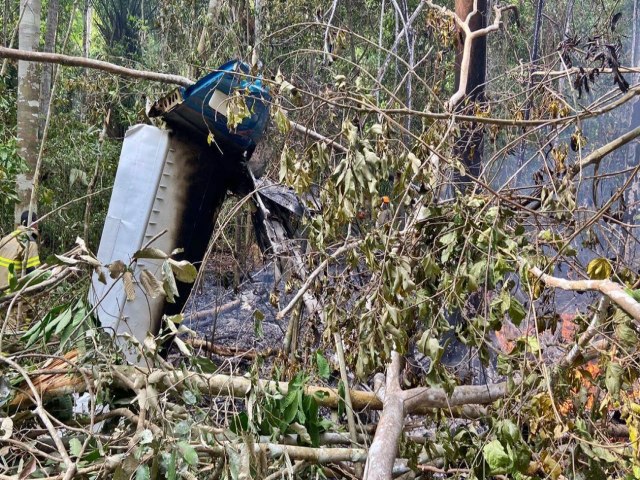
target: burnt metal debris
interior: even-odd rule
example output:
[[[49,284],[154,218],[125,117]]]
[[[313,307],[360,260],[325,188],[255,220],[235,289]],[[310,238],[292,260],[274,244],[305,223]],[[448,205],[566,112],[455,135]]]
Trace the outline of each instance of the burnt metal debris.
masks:
[[[110,206],[110,221],[105,224],[100,249],[105,264],[117,260],[128,260],[149,238],[169,252],[179,247],[185,251],[176,259],[184,259],[196,265],[201,265],[214,229],[216,217],[228,193],[251,197],[254,229],[263,255],[273,258],[276,265],[274,286],[291,266],[299,277],[305,274],[301,260],[301,242],[292,241],[306,209],[292,190],[264,179],[256,180],[248,162],[257,144],[263,137],[269,115],[270,94],[260,78],[252,76],[249,66],[234,59],[207,75],[191,87],[175,90],[154,103],[148,114],[162,119],[170,129],[164,130],[151,126],[133,126],[124,144]],[[96,280],[92,303],[110,306],[102,308],[101,322],[111,326],[115,334],[128,333],[142,343],[147,332],[157,333],[162,315],[172,315],[183,310],[194,286],[182,283],[178,285],[179,295],[172,304],[158,298],[159,306],[151,308],[145,295],[137,295],[135,300],[127,302],[120,290],[105,302],[99,295],[102,291]],[[149,168],[152,163],[157,179],[146,181],[144,191],[138,194],[139,200],[134,206],[126,200],[136,185],[137,174]],[[161,267],[138,262],[136,277],[145,269],[156,269]],[[166,233],[158,238],[154,234],[164,229]],[[134,355],[128,355],[129,361],[136,363]],[[134,313],[145,309],[146,315]]]

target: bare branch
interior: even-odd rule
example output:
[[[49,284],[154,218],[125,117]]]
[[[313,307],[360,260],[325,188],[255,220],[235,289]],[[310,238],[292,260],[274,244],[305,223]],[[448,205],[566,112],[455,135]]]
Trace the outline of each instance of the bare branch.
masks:
[[[430,7],[449,17],[453,18],[458,26],[464,31],[464,37],[463,52],[460,67],[460,77],[458,89],[451,97],[447,103],[447,109],[452,112],[458,104],[463,100],[467,93],[467,88],[471,62],[471,57],[473,41],[480,37],[486,36],[490,33],[499,29],[502,23],[502,12],[509,10],[514,10],[517,8],[511,5],[503,7],[496,5],[494,7],[494,20],[492,24],[472,32],[470,24],[473,17],[478,13],[477,8],[470,12],[464,21],[454,12],[443,6],[435,4],[430,0],[427,3]]]
[[[570,291],[598,291],[605,295],[634,319],[639,326],[640,324],[640,304],[630,295],[625,290],[623,286],[610,280],[568,280],[554,277],[544,273],[538,267],[530,267],[529,272],[548,286]]]
[[[132,69],[120,66],[104,61],[60,54],[37,52],[31,52],[10,48],[0,47],[0,58],[6,58],[44,63],[53,63],[62,65],[96,69],[110,73],[127,77],[143,79],[184,86],[189,86],[193,84],[193,81],[182,76],[155,72]]]
[[[622,146],[630,142],[639,136],[640,136],[640,127],[638,127],[595,150],[578,162],[573,165],[567,175],[568,179],[569,180],[573,179],[582,169],[590,165],[598,162],[607,155],[615,151]]]

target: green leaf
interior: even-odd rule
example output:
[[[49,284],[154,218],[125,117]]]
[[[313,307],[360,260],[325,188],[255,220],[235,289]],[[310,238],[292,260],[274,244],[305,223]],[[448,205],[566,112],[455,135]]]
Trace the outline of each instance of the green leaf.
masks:
[[[149,467],[145,464],[140,464],[136,470],[136,474],[135,479],[138,480],[149,480],[150,478],[150,471]]]
[[[328,361],[318,350],[316,353],[316,362],[319,376],[324,379],[328,379],[331,375],[331,369]]]
[[[626,288],[625,291],[628,294],[632,297],[635,301],[640,302],[640,289],[634,290],[633,290]]]
[[[291,124],[287,116],[285,111],[281,108],[275,108],[274,119],[279,132],[283,134],[287,134],[291,129]]]
[[[425,331],[418,342],[417,346],[419,351],[425,356],[430,358],[431,360],[427,374],[431,373],[440,360],[444,352],[444,348],[439,343],[438,339],[431,336],[431,331]]]
[[[191,357],[190,360],[192,364],[200,369],[202,373],[208,374],[215,373],[217,370],[215,363],[208,358],[204,357]]]
[[[234,416],[231,420],[229,428],[233,433],[238,434],[249,429],[249,420],[248,416],[246,412],[240,412]]]
[[[143,445],[145,444],[149,444],[152,442],[154,437],[152,432],[150,429],[147,429],[143,430],[140,436],[140,440],[139,443]]]
[[[338,416],[340,417],[346,412],[345,393],[345,386],[341,379],[338,384],[338,393],[339,397],[338,406]]]
[[[258,339],[262,338],[264,334],[263,329],[263,321],[265,317],[264,313],[260,310],[256,309],[253,314],[254,322],[254,334]]]
[[[497,440],[493,440],[483,447],[483,455],[493,474],[507,473],[513,465],[513,461],[505,450],[502,444]]]
[[[449,245],[455,243],[457,240],[457,235],[458,237],[457,231],[452,231],[442,236],[439,240],[440,243],[444,245]]]
[[[523,305],[516,299],[512,297],[510,303],[508,311],[510,317],[514,325],[519,326],[526,315],[526,312]]]
[[[173,259],[168,259],[167,261],[170,265],[173,272],[178,280],[184,283],[193,283],[197,276],[197,270],[194,265],[187,261],[188,260],[177,261]]]
[[[297,415],[298,411],[298,396],[296,391],[294,394],[290,396],[288,394],[285,400],[285,406],[283,414],[283,419],[285,423],[289,424],[293,422]]]
[[[179,422],[178,422],[174,428],[173,431],[174,435],[176,435],[182,437],[187,436],[191,431],[191,424],[189,421],[183,420]]]
[[[611,277],[613,270],[612,266],[608,259],[604,258],[598,258],[591,260],[587,267],[587,273],[589,277],[593,280],[598,280],[607,279]]]
[[[606,370],[605,381],[606,388],[609,393],[613,398],[618,398],[620,390],[622,381],[622,375],[624,371],[622,366],[616,363],[610,362],[607,366]]]
[[[168,480],[176,480],[177,476],[176,459],[176,455],[175,451],[169,455],[166,463],[167,479]]]
[[[198,455],[195,449],[185,441],[181,441],[177,444],[182,454],[184,459],[189,465],[193,466],[197,466],[198,462]]]
[[[82,450],[82,444],[79,439],[75,438],[71,438],[69,442],[70,451],[71,455],[79,458]]]
[[[625,323],[621,323],[615,326],[615,333],[621,344],[623,346],[628,349],[634,349],[638,344],[638,337],[634,329]]]
[[[168,255],[160,249],[154,248],[145,248],[135,252],[132,256],[136,259],[167,259]]]
[[[191,391],[189,390],[185,390],[182,395],[184,402],[188,405],[195,405],[197,402],[197,398],[195,394]]]
[[[169,303],[175,303],[175,297],[179,297],[179,293],[176,284],[174,275],[170,265],[166,260],[162,267],[163,287],[166,296]]]

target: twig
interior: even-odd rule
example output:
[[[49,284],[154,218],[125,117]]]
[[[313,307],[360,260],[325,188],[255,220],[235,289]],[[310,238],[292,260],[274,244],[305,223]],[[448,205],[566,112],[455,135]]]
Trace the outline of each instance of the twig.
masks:
[[[310,137],[314,139],[322,142],[333,149],[343,153],[347,153],[348,149],[342,145],[329,138],[314,131],[296,122],[290,120],[289,122],[292,128],[302,134]]]
[[[296,474],[302,470],[307,466],[308,466],[308,462],[304,461],[296,462],[290,470],[280,471],[274,473],[264,478],[264,480],[278,480],[284,477],[286,478],[287,474],[292,475]]]
[[[346,244],[339,248],[328,257],[312,272],[308,275],[304,283],[293,298],[284,309],[277,313],[276,319],[281,320],[288,314],[291,312],[297,303],[311,286],[320,273],[322,273],[330,261],[336,258],[345,252],[356,247],[362,243],[362,240],[358,240]]]
[[[599,162],[602,158],[635,139],[640,135],[640,126],[611,141],[595,150],[571,167],[565,178],[565,183],[573,179],[581,170],[590,165]]]
[[[358,443],[358,439],[350,393],[349,390],[349,385],[345,359],[343,345],[341,336],[338,332],[334,332],[334,339],[336,347],[336,353],[338,358],[342,383],[344,386],[346,410],[349,432],[352,441],[354,445]]]
[[[640,325],[640,304],[630,295],[625,291],[624,287],[617,283],[610,280],[568,280],[550,276],[544,273],[537,267],[530,267],[529,272],[537,279],[551,287],[569,291],[598,291],[606,296],[634,319],[637,325]]]
[[[596,334],[600,325],[605,318],[611,300],[606,296],[603,295],[600,300],[597,308],[588,327],[579,338],[576,343],[563,359],[560,362],[560,367],[565,368],[573,365],[581,355],[582,351]]]
[[[30,378],[28,373],[14,361],[0,355],[0,362],[4,363],[19,373],[24,379],[32,393],[36,406],[35,412],[43,423],[56,446],[57,450],[61,457],[67,469],[64,479],[72,478],[76,470],[76,464],[71,460],[65,447],[61,439],[58,435],[56,430],[44,409],[42,399]]]
[[[70,268],[63,268],[59,273],[40,283],[24,289],[18,292],[16,292],[0,297],[0,305],[4,304],[10,301],[15,297],[19,295],[24,295],[38,292],[58,283],[66,278],[72,271]]]
[[[231,310],[237,307],[241,304],[241,300],[237,299],[239,300],[234,300],[225,304],[215,308],[198,311],[194,313],[184,315],[184,320],[187,320],[191,322],[196,321],[200,319],[206,318],[211,316],[214,317]]]

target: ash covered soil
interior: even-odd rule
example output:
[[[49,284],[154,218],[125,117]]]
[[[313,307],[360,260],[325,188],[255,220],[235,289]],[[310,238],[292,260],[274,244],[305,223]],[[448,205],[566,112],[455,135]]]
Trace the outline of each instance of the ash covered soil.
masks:
[[[233,287],[233,269],[219,267],[225,260],[218,257],[212,261],[208,261],[200,281],[195,286],[184,310],[185,317],[184,325],[196,332],[199,337],[217,345],[245,350],[253,349],[260,350],[281,348],[286,334],[288,319],[276,320],[276,313],[287,304],[295,292],[285,293],[285,282],[281,278],[276,284],[276,276],[273,262],[255,265],[247,272],[237,288]]]

